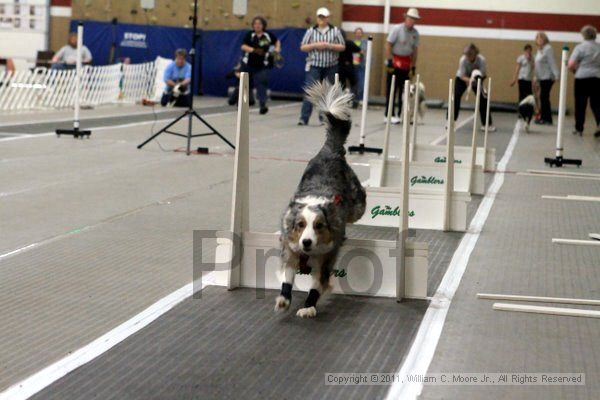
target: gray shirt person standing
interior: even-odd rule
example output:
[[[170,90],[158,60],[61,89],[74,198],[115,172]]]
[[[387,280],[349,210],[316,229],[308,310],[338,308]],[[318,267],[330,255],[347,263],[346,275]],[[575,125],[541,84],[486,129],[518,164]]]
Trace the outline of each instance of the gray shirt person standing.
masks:
[[[600,44],[596,42],[597,31],[596,28],[590,25],[586,25],[580,30],[584,40],[575,47],[570,57],[568,64],[568,68],[575,73],[574,91],[575,99],[575,129],[574,134],[583,135],[588,99],[595,119],[596,125],[595,137],[600,137]]]
[[[559,78],[559,72],[554,55],[554,52],[550,44],[548,36],[545,32],[537,32],[535,41],[538,48],[535,57],[535,70],[536,86],[539,86],[540,118],[535,121],[536,124],[547,124],[552,125],[553,122],[550,98],[551,90],[555,80]]]
[[[414,53],[419,45],[420,36],[418,30],[415,28],[408,29],[405,23],[402,23],[395,26],[390,32],[387,39],[388,42],[393,43],[392,48],[392,52],[394,55],[405,56],[413,56]]]
[[[415,73],[419,42],[419,33],[415,26],[416,22],[421,18],[416,8],[409,8],[405,14],[405,18],[404,22],[393,27],[389,33],[385,45],[385,57],[387,66],[386,101],[385,110],[387,110],[389,101],[392,100],[392,114],[391,123],[396,124],[400,122],[400,118],[396,115],[400,115],[402,110],[402,95],[405,81],[409,79],[411,73]],[[394,99],[390,99],[391,85],[392,76],[396,76],[395,85],[395,92]],[[388,120],[384,116],[384,122]]]
[[[577,63],[577,68],[575,74],[575,79],[596,78],[600,78],[600,43],[598,43],[594,40],[586,40],[576,46],[569,58]]]
[[[536,52],[535,61],[535,68],[536,76],[539,81],[546,80],[551,80],[553,81],[559,78],[559,72],[555,58],[554,53],[552,46],[548,43],[547,43]]]
[[[517,58],[516,63],[520,66],[518,74],[518,79],[521,80],[531,81],[533,77],[533,66],[531,60],[526,57],[523,53]]]

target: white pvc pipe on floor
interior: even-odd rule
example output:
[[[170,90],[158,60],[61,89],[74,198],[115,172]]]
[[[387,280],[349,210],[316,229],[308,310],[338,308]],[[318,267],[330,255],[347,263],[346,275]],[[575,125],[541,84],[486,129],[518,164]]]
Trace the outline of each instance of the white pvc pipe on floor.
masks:
[[[566,108],[567,75],[568,47],[565,46],[562,51],[561,64],[559,96],[558,124],[557,127],[556,152],[556,158],[562,158],[563,154],[563,141],[562,139],[564,127],[564,123]]]
[[[600,311],[580,309],[554,307],[536,306],[515,304],[503,303],[493,303],[493,309],[495,310],[520,312],[529,313],[546,314],[564,316],[583,317],[596,318],[600,318]]]
[[[365,56],[366,58],[365,73],[363,93],[363,100],[361,117],[360,132],[360,145],[364,145],[365,134],[366,124],[367,110],[369,95],[370,72],[371,68],[372,48],[372,37],[368,37],[367,52]]]
[[[588,240],[570,239],[556,238],[552,238],[552,243],[555,244],[567,245],[588,246],[600,246],[600,241],[594,240]]]
[[[564,298],[535,296],[519,295],[492,294],[488,293],[478,293],[476,297],[480,299],[495,300],[524,301],[533,302],[556,303],[600,306],[600,300],[592,299]]]

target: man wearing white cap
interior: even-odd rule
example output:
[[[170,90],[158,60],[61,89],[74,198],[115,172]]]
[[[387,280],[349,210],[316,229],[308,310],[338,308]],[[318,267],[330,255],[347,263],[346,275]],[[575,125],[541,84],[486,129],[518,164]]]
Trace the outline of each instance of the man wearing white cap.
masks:
[[[304,86],[306,87],[316,81],[322,81],[326,79],[333,83],[338,67],[338,59],[339,53],[345,50],[345,42],[340,29],[329,24],[330,11],[326,7],[322,7],[317,10],[317,24],[307,30],[301,43],[301,51],[308,53],[305,70],[306,74]],[[305,95],[302,106],[300,118],[298,125],[307,125],[312,111],[312,105]]]
[[[391,29],[385,45],[385,51],[387,71],[387,88],[385,114],[387,113],[392,75],[396,75],[396,81],[395,96],[399,100],[391,99],[393,105],[391,122],[395,124],[401,122],[397,115],[401,115],[402,109],[402,95],[405,80],[409,79],[409,72],[415,72],[418,51],[419,39],[419,33],[414,26],[416,22],[420,17],[418,10],[415,8],[409,8],[405,15],[405,21]],[[396,104],[399,104],[396,110]]]

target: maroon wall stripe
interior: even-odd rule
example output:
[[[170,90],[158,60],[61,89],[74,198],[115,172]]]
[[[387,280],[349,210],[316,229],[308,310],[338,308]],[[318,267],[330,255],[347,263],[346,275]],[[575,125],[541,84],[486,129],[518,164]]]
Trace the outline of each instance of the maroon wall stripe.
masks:
[[[579,31],[585,24],[590,24],[600,28],[600,16],[582,15],[566,15],[543,13],[526,13],[448,9],[418,8],[422,19],[418,22],[425,25],[485,28],[498,28],[532,30],[565,31]],[[384,11],[384,6],[354,5],[343,5],[343,22],[364,22],[383,23]],[[399,23],[403,21],[406,8],[400,7],[391,7],[391,23]]]
[[[51,0],[51,6],[64,6],[71,7],[72,3],[72,0]]]

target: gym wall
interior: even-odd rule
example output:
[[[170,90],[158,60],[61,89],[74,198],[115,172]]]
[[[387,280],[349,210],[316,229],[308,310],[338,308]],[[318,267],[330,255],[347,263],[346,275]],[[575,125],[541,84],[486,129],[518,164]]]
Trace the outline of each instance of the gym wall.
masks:
[[[51,0],[54,9],[63,8],[62,14],[70,13],[68,17],[53,16],[51,23],[51,48],[55,50],[61,47],[65,43],[70,19],[109,21],[116,17],[121,23],[149,24],[157,24],[166,26],[191,27],[189,17],[192,13],[193,0],[156,0],[156,8],[147,12],[140,8],[140,0]],[[341,24],[342,6],[342,0],[248,0],[248,8],[245,16],[234,16],[232,8],[233,0],[198,0],[198,27],[203,30],[245,29],[250,27],[251,19],[257,15],[263,15],[268,19],[270,28],[296,27],[303,28],[315,23],[316,18],[315,13],[318,8],[324,6],[328,7],[332,13],[332,23],[337,25]]]
[[[525,44],[530,43],[533,47],[536,32],[542,30],[548,34],[559,65],[561,50],[565,44],[572,48],[581,41],[580,28],[588,23],[600,28],[600,8],[597,1],[581,0],[570,0],[567,7],[563,0],[491,0],[474,2],[467,0],[421,0],[417,1],[391,0],[390,27],[403,21],[407,7],[418,7],[421,17],[417,25],[421,38],[417,68],[426,86],[427,97],[443,99],[447,97],[448,79],[455,76],[460,56],[465,45],[474,42],[488,61],[489,76],[494,78],[492,97],[494,101],[515,102],[517,98],[517,88],[508,86],[514,73],[516,59]],[[374,37],[376,50],[374,54],[371,87],[372,94],[382,94],[385,87],[383,58],[384,34],[384,0],[343,0],[343,28],[350,33],[359,26]],[[569,73],[569,86],[568,107],[572,108],[573,75]],[[558,105],[558,82],[552,90],[554,108]]]

